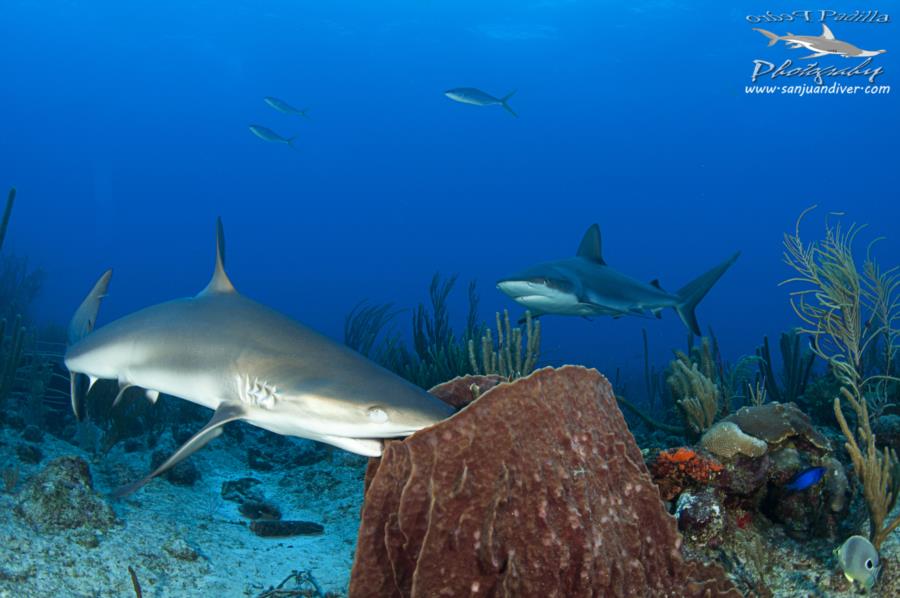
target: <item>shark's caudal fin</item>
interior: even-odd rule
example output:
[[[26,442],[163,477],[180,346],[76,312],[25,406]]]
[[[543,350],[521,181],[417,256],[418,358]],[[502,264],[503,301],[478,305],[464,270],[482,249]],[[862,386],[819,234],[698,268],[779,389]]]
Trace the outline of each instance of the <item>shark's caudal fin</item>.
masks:
[[[209,422],[199,431],[182,445],[176,452],[152,472],[140,480],[118,489],[112,493],[113,497],[118,498],[133,493],[145,485],[155,477],[173,467],[221,434],[226,423],[240,419],[246,415],[245,408],[241,404],[222,403],[216,410]]]
[[[217,218],[216,245],[216,262],[213,276],[209,283],[200,294],[223,293],[234,293],[236,291],[225,271],[225,244],[224,229],[221,218]]]
[[[509,106],[508,101],[516,92],[516,90],[513,90],[502,98],[500,101],[503,108],[515,117],[519,118],[518,117],[517,113]]]
[[[73,345],[92,332],[94,328],[102,299],[106,296],[109,283],[112,273],[111,269],[103,273],[76,311],[68,327],[67,336],[68,345]],[[84,417],[85,411],[84,398],[96,380],[76,372],[70,372],[70,385],[71,401],[74,414],[79,421]]]
[[[677,291],[680,302],[675,308],[685,325],[694,335],[701,336],[701,331],[695,313],[696,306],[739,256],[741,252],[736,252],[733,256],[692,281]]]
[[[758,32],[770,39],[768,46],[771,46],[775,44],[780,40],[779,36],[769,31],[759,28],[753,28],[753,30]]]

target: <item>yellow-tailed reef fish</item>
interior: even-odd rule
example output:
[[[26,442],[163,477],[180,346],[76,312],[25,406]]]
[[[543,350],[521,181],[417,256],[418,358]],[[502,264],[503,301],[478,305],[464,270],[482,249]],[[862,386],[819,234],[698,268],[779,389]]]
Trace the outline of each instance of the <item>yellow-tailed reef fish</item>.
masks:
[[[834,551],[845,577],[852,583],[858,583],[868,590],[872,588],[876,581],[880,570],[879,553],[868,539],[862,536],[854,535],[849,538],[838,548]]]
[[[301,116],[307,118],[308,118],[308,109],[297,109],[281,99],[269,96],[271,97],[265,97],[263,101],[272,108],[284,114],[289,115]]]
[[[499,105],[515,117],[519,117],[509,105],[508,100],[517,92],[514,90],[501,98],[497,98],[487,93],[476,88],[455,88],[445,92],[445,96],[453,100],[461,103],[479,106],[484,106]]]
[[[805,490],[818,483],[824,476],[827,471],[827,468],[819,466],[817,467],[811,467],[801,471],[794,475],[789,482],[785,484],[784,488],[789,491],[793,492],[797,492]]]
[[[499,280],[497,285],[500,290],[536,315],[552,314],[588,317],[604,315],[616,318],[627,316],[649,317],[648,313],[660,318],[662,309],[673,308],[690,331],[699,336],[701,332],[695,314],[696,306],[738,257],[739,252],[689,283],[674,293],[665,292],[656,279],[646,284],[608,267],[602,256],[600,231],[597,224],[593,224],[584,235],[575,257],[540,263],[512,276]]]
[[[296,138],[297,137],[286,138],[266,127],[259,125],[250,125],[249,128],[254,135],[263,140],[268,142],[286,144],[294,149],[298,149],[293,144]]]
[[[155,476],[171,468],[221,433],[224,424],[238,419],[276,433],[320,441],[364,456],[380,456],[383,438],[406,436],[452,415],[453,409],[433,396],[342,345],[236,291],[224,269],[224,235],[220,220],[217,227],[216,265],[211,281],[198,295],[156,304],[94,329],[101,298],[105,296],[111,273],[107,270],[78,309],[70,325],[65,363],[71,373],[72,403],[77,418],[85,416],[84,397],[97,379],[117,379],[121,393],[133,386],[145,389],[152,401],[162,392],[216,410],[209,422],[148,476],[115,492],[120,496],[137,490]]]
[[[817,58],[828,55],[836,55],[844,57],[869,57],[878,55],[886,52],[886,50],[863,50],[849,43],[837,40],[827,25],[823,24],[823,33],[819,36],[807,36],[795,35],[790,32],[783,36],[779,36],[769,31],[759,28],[753,28],[753,30],[759,32],[770,40],[768,45],[771,46],[782,40],[792,49],[805,48],[813,52],[813,54],[801,57],[805,59]]]

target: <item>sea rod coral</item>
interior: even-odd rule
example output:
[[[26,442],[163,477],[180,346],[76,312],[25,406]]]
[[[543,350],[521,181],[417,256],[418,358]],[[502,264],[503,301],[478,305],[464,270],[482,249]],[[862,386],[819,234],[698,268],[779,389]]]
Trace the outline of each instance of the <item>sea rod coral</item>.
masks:
[[[846,440],[846,446],[863,489],[869,513],[869,537],[877,549],[889,534],[900,525],[900,515],[886,522],[900,494],[900,462],[892,448],[877,449],[869,415],[869,395],[885,382],[898,379],[891,376],[892,360],[896,351],[900,316],[900,272],[896,267],[883,270],[872,256],[873,242],[869,246],[860,273],[853,252],[855,239],[864,227],[854,224],[844,230],[840,222],[833,224],[826,222],[824,240],[806,243],[800,236],[800,222],[813,207],[801,213],[793,234],[784,234],[784,259],[798,274],[784,282],[803,285],[802,289],[791,292],[791,306],[805,324],[801,331],[809,336],[812,351],[828,363],[832,373],[840,383],[840,397],[834,397],[834,412]],[[856,433],[852,429],[842,409],[841,396],[856,416]],[[881,355],[879,370],[867,369],[868,355],[874,351]]]

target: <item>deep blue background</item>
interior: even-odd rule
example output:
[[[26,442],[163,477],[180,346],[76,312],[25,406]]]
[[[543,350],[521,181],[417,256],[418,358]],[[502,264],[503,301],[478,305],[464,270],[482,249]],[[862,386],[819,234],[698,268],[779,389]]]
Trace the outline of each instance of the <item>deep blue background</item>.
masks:
[[[228,241],[228,271],[239,290],[339,339],[345,313],[363,298],[411,307],[424,299],[432,272],[461,273],[454,306],[462,324],[466,280],[479,280],[484,318],[513,303],[493,288],[496,278],[536,261],[571,255],[590,222],[600,223],[607,262],[626,273],[674,289],[740,248],[743,256],[698,308],[700,324],[714,326],[729,358],[751,352],[762,339],[796,323],[779,282],[791,273],[781,262],[781,239],[805,206],[821,204],[805,227],[807,238],[819,238],[826,211],[840,210],[887,238],[878,250],[885,266],[900,263],[898,188],[898,101],[896,26],[830,22],[836,36],[868,49],[889,49],[874,61],[887,69],[879,81],[897,88],[888,96],[745,97],[754,58],[797,61],[802,50],[770,47],[745,19],[747,13],[813,8],[792,3],[653,2],[619,3],[530,1],[484,2],[116,1],[4,0],[0,25],[0,187],[17,185],[20,193],[7,245],[49,273],[37,313],[41,320],[65,322],[99,274],[110,265],[116,271],[101,323],[161,300],[197,293],[212,274],[215,215],[224,217]],[[647,326],[655,359],[661,364],[686,335],[674,312],[661,321],[545,318],[543,355],[550,363],[581,362],[611,372],[640,366],[640,329]],[[517,88],[511,104],[522,117],[516,120],[497,107],[479,108],[450,102],[441,92],[461,85],[478,87],[499,96]],[[256,139],[246,127],[253,122],[299,138],[298,152]],[[262,104],[268,94],[310,109],[309,121],[282,115]],[[770,24],[772,31],[819,34],[820,24]],[[825,8],[870,9],[855,2],[829,2]]]

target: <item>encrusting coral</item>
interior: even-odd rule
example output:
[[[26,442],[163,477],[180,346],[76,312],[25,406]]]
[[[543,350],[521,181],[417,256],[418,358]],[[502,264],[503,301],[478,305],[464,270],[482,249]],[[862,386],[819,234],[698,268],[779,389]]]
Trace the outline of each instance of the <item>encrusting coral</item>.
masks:
[[[811,336],[811,350],[828,363],[832,373],[840,383],[840,396],[833,399],[834,412],[846,440],[845,445],[853,462],[856,474],[861,483],[869,513],[869,537],[877,549],[889,534],[900,525],[900,515],[886,522],[900,494],[900,462],[891,448],[877,449],[871,426],[867,393],[887,380],[898,380],[890,375],[899,332],[895,326],[900,319],[900,300],[896,297],[900,282],[900,271],[896,268],[882,270],[872,256],[871,243],[860,274],[853,253],[854,241],[863,227],[854,224],[845,230],[839,224],[826,223],[824,240],[807,243],[801,239],[799,228],[802,219],[813,207],[801,213],[793,234],[784,234],[785,262],[798,273],[784,283],[801,283],[805,288],[791,292],[791,305],[805,325],[800,331]],[[882,364],[880,372],[866,371],[867,356],[873,351],[880,353]],[[856,417],[856,432],[852,430],[843,412],[840,397],[849,405]]]
[[[661,497],[665,500],[672,500],[689,487],[705,485],[724,469],[721,464],[700,454],[693,450],[685,447],[660,452],[651,468],[651,474],[660,491]]]
[[[701,439],[701,445],[707,450],[720,457],[731,458],[739,454],[751,457],[759,457],[766,453],[768,446],[766,442],[743,432],[739,426],[733,422],[723,421],[717,423],[708,430]]]

